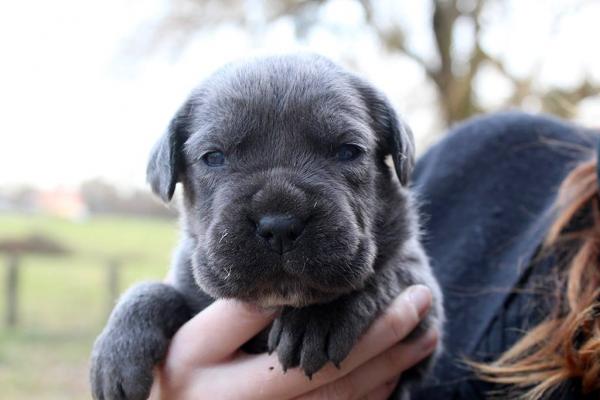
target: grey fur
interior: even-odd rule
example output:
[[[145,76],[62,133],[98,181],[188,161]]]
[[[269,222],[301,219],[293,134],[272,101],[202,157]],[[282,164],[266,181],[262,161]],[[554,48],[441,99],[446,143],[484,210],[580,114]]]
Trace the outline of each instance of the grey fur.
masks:
[[[192,92],[153,151],[148,167],[148,179],[154,192],[168,202],[178,181],[183,186],[182,239],[173,265],[175,280],[174,288],[161,283],[138,285],[124,294],[94,346],[91,376],[93,394],[96,399],[146,399],[152,382],[152,366],[164,359],[170,338],[181,325],[216,298],[235,298],[267,307],[281,307],[281,314],[268,331],[244,347],[254,351],[276,351],[283,368],[301,367],[309,377],[330,361],[339,365],[368,326],[406,286],[422,283],[433,290],[434,306],[411,338],[421,335],[430,325],[440,329],[443,320],[442,297],[418,238],[418,218],[406,185],[414,160],[413,140],[409,128],[399,119],[385,97],[366,82],[320,56],[300,55],[266,58],[225,66]],[[269,249],[255,231],[255,223],[264,214],[293,215],[306,223],[292,250],[282,255]],[[351,162],[335,159],[338,146],[346,143],[357,145],[365,151]],[[221,149],[227,158],[223,167],[211,167],[202,162],[203,153]],[[430,366],[433,356],[406,375],[419,380]],[[398,182],[385,162],[386,155],[393,156]],[[409,386],[405,378],[398,395]]]

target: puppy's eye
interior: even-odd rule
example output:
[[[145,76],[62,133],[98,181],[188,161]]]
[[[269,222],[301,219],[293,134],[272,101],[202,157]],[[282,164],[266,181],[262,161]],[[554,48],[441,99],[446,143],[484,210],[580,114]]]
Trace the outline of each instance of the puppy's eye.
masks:
[[[225,161],[225,157],[223,153],[220,151],[212,151],[203,155],[202,158],[205,164],[211,167],[215,167],[224,165]]]
[[[338,161],[350,161],[354,160],[359,157],[363,153],[362,149],[358,146],[351,144],[342,144],[337,150],[337,157]]]

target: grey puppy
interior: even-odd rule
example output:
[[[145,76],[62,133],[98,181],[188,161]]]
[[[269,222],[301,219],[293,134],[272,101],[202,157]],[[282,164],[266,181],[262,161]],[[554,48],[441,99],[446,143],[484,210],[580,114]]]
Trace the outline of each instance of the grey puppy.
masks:
[[[432,325],[440,331],[443,318],[441,294],[419,241],[417,214],[406,186],[414,159],[412,134],[405,124],[399,120],[386,98],[369,84],[322,57],[311,54],[265,58],[223,67],[191,93],[152,152],[147,175],[152,188],[164,201],[170,201],[177,182],[183,184],[182,237],[173,265],[175,284],[147,283],[134,286],[121,298],[93,347],[91,377],[92,389],[95,399],[147,399],[152,382],[152,368],[165,358],[169,341],[180,326],[217,298],[235,298],[264,307],[281,307],[280,313],[263,338],[259,336],[245,347],[251,351],[275,351],[284,369],[299,366],[309,377],[330,361],[339,366],[366,328],[406,286],[420,283],[432,288],[434,303],[429,313],[411,337],[417,337]],[[431,364],[432,357],[403,375],[398,397],[407,392],[407,381],[421,378]],[[395,165],[396,179],[384,160],[390,154]]]

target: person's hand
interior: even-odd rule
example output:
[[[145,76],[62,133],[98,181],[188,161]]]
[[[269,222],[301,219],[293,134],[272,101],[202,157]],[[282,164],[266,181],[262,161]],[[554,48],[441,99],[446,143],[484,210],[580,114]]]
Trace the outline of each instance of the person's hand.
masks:
[[[438,333],[431,331],[418,340],[407,343],[398,343],[415,328],[431,304],[431,292],[423,286],[415,286],[404,291],[370,327],[338,369],[329,363],[309,380],[300,370],[295,368],[283,373],[275,354],[250,355],[239,350],[240,346],[257,334],[271,322],[275,316],[237,301],[218,300],[197,315],[180,329],[173,338],[166,360],[157,370],[151,397],[152,400],[247,399],[267,400],[304,399],[386,399],[392,392],[402,372],[408,369],[432,353],[436,346]]]

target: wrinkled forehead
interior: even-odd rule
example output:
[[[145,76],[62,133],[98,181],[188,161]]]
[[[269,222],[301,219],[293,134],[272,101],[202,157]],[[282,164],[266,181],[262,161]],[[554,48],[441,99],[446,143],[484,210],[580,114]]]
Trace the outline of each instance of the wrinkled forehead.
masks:
[[[194,114],[192,130],[194,134],[193,141],[210,140],[218,140],[224,147],[235,146],[251,137],[255,140],[261,138],[270,139],[274,136],[287,138],[292,142],[300,139],[311,140],[323,144],[355,143],[369,149],[374,143],[374,136],[370,129],[369,118],[366,108],[359,95],[344,75],[330,71],[326,71],[320,74],[316,71],[294,70],[267,70],[235,71],[217,79],[199,90],[197,96],[198,105]]]

